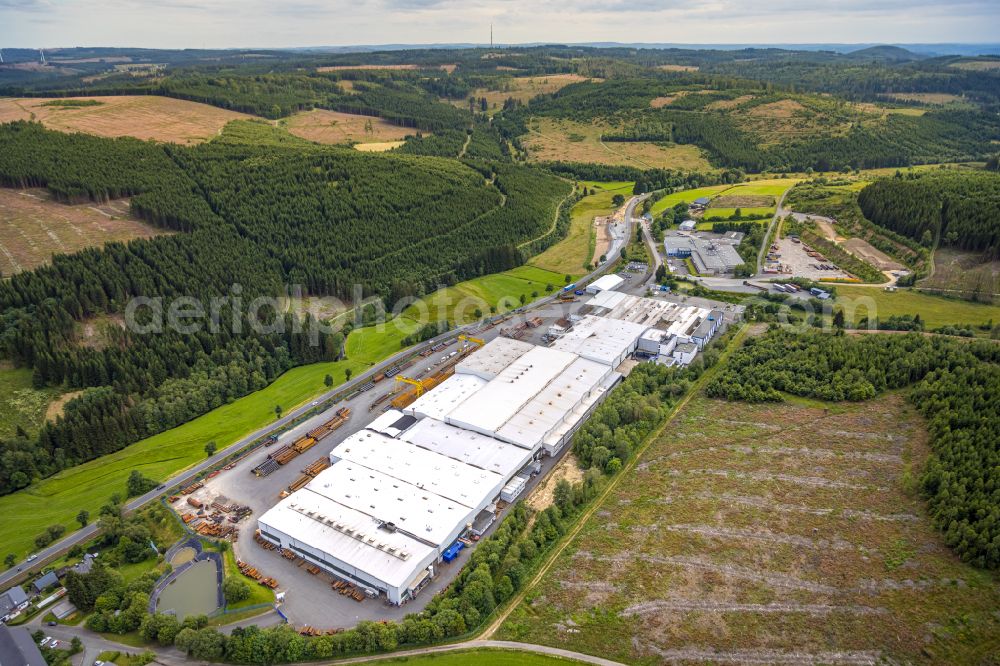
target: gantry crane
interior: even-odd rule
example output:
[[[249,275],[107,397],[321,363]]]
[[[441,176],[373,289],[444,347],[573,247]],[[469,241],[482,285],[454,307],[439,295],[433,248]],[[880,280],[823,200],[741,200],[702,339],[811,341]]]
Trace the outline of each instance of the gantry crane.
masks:
[[[480,347],[484,346],[486,342],[482,339],[469,336],[463,334],[458,336],[458,340],[470,342],[475,344]]]

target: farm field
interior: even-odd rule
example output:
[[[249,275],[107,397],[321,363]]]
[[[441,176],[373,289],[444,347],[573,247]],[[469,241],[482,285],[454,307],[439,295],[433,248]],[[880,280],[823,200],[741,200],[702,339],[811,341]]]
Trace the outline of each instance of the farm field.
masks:
[[[479,308],[482,317],[489,315],[491,306],[496,307],[496,312],[501,313],[521,306],[520,296],[525,296],[525,303],[535,300],[534,291],[541,297],[547,295],[546,286],[552,284],[556,290],[565,285],[565,274],[554,272],[537,266],[527,265],[500,273],[480,277],[437,290],[403,311],[403,316],[408,319],[423,322],[434,322],[447,320],[459,324],[476,320],[475,310]],[[583,273],[582,268],[571,274],[574,278]]]
[[[602,142],[599,137],[606,128],[598,123],[587,124],[536,116],[529,121],[530,132],[522,137],[531,161],[561,161],[584,162],[612,165],[626,165],[644,168],[669,168],[687,170],[709,171],[713,169],[699,149],[692,145],[658,144],[647,142]]]
[[[51,129],[69,132],[83,132],[108,137],[131,136],[142,139],[188,144],[199,143],[215,137],[230,120],[253,118],[248,115],[194,102],[150,95],[131,96],[82,97],[69,99],[99,101],[100,105],[74,107],[46,106],[53,98],[0,99],[0,123],[16,120],[36,120]]]
[[[635,183],[596,183],[586,182],[582,186],[599,190],[576,203],[572,209],[570,227],[566,237],[540,254],[529,260],[530,265],[553,271],[558,274],[581,274],[591,262],[594,253],[595,237],[594,217],[610,214],[614,209],[612,199],[617,193],[629,198]]]
[[[931,290],[941,290],[950,295],[979,300],[986,302],[994,300],[1000,295],[1000,261],[982,262],[979,253],[971,253],[949,248],[938,248],[934,253],[934,275],[918,282],[918,287]]]
[[[39,390],[32,387],[32,370],[25,368],[14,368],[6,363],[0,363],[0,440],[14,436],[18,427],[33,436],[44,421],[49,406],[60,394],[59,389],[49,388]]]
[[[927,430],[914,408],[896,393],[866,403],[827,404],[797,400],[776,405],[750,405],[694,397],[609,496],[503,626],[496,638],[546,644],[630,663],[828,663],[832,664],[917,663],[980,664],[1000,648],[1000,585],[995,575],[959,563],[933,528],[915,486],[929,452]]]
[[[153,479],[165,479],[204,459],[204,444],[215,440],[220,450],[274,420],[274,405],[281,405],[286,412],[327,390],[324,384],[325,375],[330,374],[337,385],[344,382],[347,368],[356,376],[387,356],[400,350],[400,341],[407,333],[390,324],[380,331],[373,327],[355,330],[348,337],[346,345],[347,360],[314,364],[292,368],[263,389],[218,408],[182,425],[131,445],[122,450],[63,471],[13,494],[0,497],[0,512],[9,517],[0,523],[0,540],[4,545],[4,553],[13,552],[22,557],[32,549],[34,537],[49,525],[61,524],[72,530],[78,527],[74,519],[79,509],[87,509],[94,517],[113,492],[123,492],[128,474],[134,469]]]
[[[542,94],[551,94],[570,84],[588,80],[588,78],[577,74],[553,74],[551,75],[518,77],[502,80],[501,89],[476,88],[470,95],[478,99],[486,97],[489,113],[502,109],[504,103],[509,97],[523,103]],[[467,99],[451,101],[454,105],[463,108],[469,108]]]
[[[280,123],[293,135],[321,144],[380,143],[399,141],[415,132],[411,129],[404,128],[381,119],[368,116],[317,109],[310,111],[298,113]]]
[[[877,316],[884,319],[894,315],[919,315],[929,330],[947,325],[982,324],[991,321],[1000,323],[1000,306],[973,302],[901,289],[894,292],[888,292],[881,288],[862,287],[838,284],[836,307],[844,307],[847,321],[856,321],[865,316]]]
[[[0,188],[0,274],[8,276],[48,263],[55,253],[69,254],[87,247],[99,246],[111,241],[126,241],[136,238],[147,238],[163,232],[130,216],[128,200],[117,200],[102,204],[67,205],[52,201],[47,191],[40,189],[21,190]]]

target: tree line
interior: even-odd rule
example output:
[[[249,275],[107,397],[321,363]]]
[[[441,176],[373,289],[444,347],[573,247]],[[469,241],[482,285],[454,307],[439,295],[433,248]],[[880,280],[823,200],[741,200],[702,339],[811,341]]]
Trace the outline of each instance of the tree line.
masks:
[[[919,242],[923,247],[930,248],[939,240],[941,244],[982,253],[985,259],[1000,258],[1000,175],[987,172],[941,172],[898,174],[892,178],[881,179],[864,188],[858,195],[858,203],[865,216],[874,223]]]

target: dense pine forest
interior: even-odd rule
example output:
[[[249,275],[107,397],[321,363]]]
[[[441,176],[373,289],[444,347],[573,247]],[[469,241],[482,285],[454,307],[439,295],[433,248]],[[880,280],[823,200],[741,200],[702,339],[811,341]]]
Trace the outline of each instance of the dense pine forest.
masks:
[[[0,283],[0,350],[3,356],[34,369],[36,383],[94,388],[68,404],[64,417],[43,427],[37,442],[21,438],[5,443],[0,460],[0,493],[17,490],[35,478],[119,449],[132,442],[174,426],[266,384],[292,365],[339,358],[343,340],[337,333],[323,333],[315,346],[308,343],[309,322],[292,322],[292,315],[268,311],[257,314],[268,323],[285,318],[281,333],[259,333],[246,312],[224,309],[220,320],[243,323],[186,335],[169,329],[151,336],[113,328],[109,343],[98,349],[80,344],[76,323],[105,315],[121,315],[130,297],[193,297],[205,303],[229,295],[233,284],[245,304],[260,296],[281,296],[287,283],[301,285],[307,294],[352,297],[356,283],[365,295],[380,295],[391,303],[400,297],[430,293],[437,286],[518,266],[526,257],[517,246],[532,241],[536,252],[557,239],[546,233],[571,185],[557,177],[512,164],[373,155],[345,149],[212,143],[192,148],[52,132],[30,123],[0,125],[0,181],[9,186],[47,186],[60,201],[77,202],[132,196],[132,211],[147,221],[180,233],[56,257],[51,265]]]
[[[706,389],[710,396],[754,402],[781,401],[788,394],[828,401],[863,401],[889,390],[908,389],[909,399],[926,418],[932,437],[932,455],[919,482],[936,525],[944,534],[945,541],[964,559],[980,567],[1000,568],[1000,401],[1000,346],[992,342],[965,342],[939,337],[925,337],[918,334],[845,336],[820,333],[797,334],[775,328],[762,338],[750,338]]]
[[[980,253],[987,259],[1000,258],[1000,175],[982,172],[976,173],[941,173],[899,175],[895,178],[879,180],[859,192],[858,202],[865,216],[874,223],[919,242],[926,247],[931,247],[939,238],[942,244]]]

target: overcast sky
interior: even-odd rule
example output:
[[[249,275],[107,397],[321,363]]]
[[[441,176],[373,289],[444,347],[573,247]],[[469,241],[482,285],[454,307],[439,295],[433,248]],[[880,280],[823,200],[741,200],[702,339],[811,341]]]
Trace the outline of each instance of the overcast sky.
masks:
[[[902,43],[995,42],[1000,34],[1000,0],[423,0],[0,0],[0,47],[123,46],[160,48],[189,47],[268,47],[360,44],[489,42],[489,22],[493,22],[497,43],[618,41],[622,42],[719,43]]]

